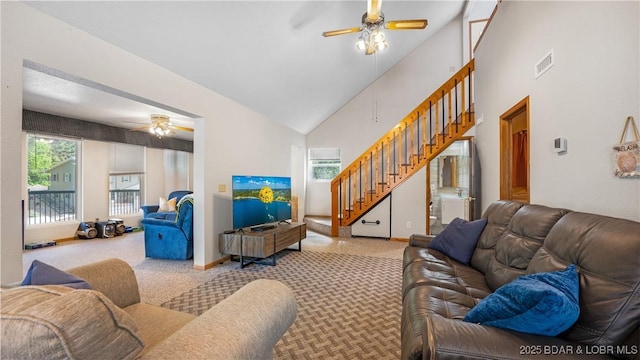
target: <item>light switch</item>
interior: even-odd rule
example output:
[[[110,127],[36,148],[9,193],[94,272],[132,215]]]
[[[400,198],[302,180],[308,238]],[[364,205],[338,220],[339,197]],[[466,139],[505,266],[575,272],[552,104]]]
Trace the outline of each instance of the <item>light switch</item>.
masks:
[[[218,192],[222,193],[225,192],[226,192],[226,184],[219,184],[218,187]]]

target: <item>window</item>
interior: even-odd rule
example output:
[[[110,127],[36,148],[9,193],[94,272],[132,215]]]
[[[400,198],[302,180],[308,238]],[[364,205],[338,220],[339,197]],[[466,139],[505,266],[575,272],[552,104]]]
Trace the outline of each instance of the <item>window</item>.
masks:
[[[144,176],[144,147],[133,145],[116,143],[112,143],[110,153],[109,195],[110,204],[109,211],[110,216],[118,215],[133,214],[140,212],[140,203],[141,193]]]
[[[340,149],[330,148],[326,149],[309,149],[309,175],[311,180],[321,182],[326,181],[330,181],[341,172]]]
[[[76,190],[76,159],[78,151],[78,142],[74,140],[31,134],[27,134],[27,161],[28,199],[27,208],[28,224],[36,224],[75,220],[77,199]],[[59,181],[59,173],[63,174],[63,182]]]

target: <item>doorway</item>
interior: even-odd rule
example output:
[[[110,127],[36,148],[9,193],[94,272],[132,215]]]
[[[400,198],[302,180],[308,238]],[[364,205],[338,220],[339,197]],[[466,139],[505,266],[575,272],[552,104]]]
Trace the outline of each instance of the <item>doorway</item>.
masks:
[[[454,142],[435,158],[430,161],[427,167],[428,199],[429,204],[427,228],[427,234],[437,235],[456,217],[467,220],[475,220],[475,200],[477,196],[474,176],[475,146],[473,137],[464,137]]]
[[[530,203],[530,192],[529,145],[530,141],[529,122],[529,98],[528,96],[500,116],[500,200],[514,200],[526,203]]]

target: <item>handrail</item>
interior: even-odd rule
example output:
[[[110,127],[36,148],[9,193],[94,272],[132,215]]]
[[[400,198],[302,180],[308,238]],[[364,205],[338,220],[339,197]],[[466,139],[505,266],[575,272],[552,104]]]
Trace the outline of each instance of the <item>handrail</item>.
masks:
[[[350,225],[389,194],[395,188],[420,169],[473,126],[475,122],[473,110],[472,77],[475,60],[471,60],[408,114],[402,120],[367,149],[331,181],[332,203],[331,207],[332,217],[332,236],[338,236],[340,226]]]

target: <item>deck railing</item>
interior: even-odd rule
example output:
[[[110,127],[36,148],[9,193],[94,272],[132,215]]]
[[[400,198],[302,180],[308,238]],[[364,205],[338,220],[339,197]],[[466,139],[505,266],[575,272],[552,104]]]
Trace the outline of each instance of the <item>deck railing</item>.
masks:
[[[77,220],[76,209],[76,192],[73,190],[28,190],[28,224],[41,224],[73,220]],[[109,215],[112,216],[128,214],[134,214],[140,212],[140,190],[109,190],[109,197],[110,201],[109,210]]]
[[[76,192],[73,190],[36,190],[38,191],[28,190],[28,224],[38,224],[55,222],[72,220],[76,220]]]
[[[129,214],[134,214],[140,212],[140,190],[110,190],[110,204],[109,215],[111,216]]]

